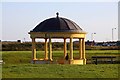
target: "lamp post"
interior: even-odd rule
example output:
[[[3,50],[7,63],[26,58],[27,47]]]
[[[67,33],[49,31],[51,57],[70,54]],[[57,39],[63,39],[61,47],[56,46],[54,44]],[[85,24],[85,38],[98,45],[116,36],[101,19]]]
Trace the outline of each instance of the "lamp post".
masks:
[[[112,28],[112,42],[114,39],[114,34],[113,33],[114,29],[115,29],[117,28]]]
[[[93,35],[97,33],[91,33],[91,39],[93,42]]]

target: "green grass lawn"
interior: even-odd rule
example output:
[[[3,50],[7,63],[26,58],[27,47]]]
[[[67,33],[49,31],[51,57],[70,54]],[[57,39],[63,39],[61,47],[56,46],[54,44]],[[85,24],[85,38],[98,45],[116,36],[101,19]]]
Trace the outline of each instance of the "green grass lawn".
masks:
[[[3,63],[2,73],[2,77],[5,78],[118,78],[118,65],[120,64],[102,64],[94,65],[96,64],[79,65],[72,65],[64,64],[66,65],[56,64],[31,64],[31,51],[3,51],[2,54],[3,59],[5,63],[4,65]],[[86,52],[86,58],[89,59],[94,55],[119,55],[118,50],[89,50],[87,51]],[[53,51],[53,57],[54,59],[58,59],[62,57],[63,55],[63,51]],[[44,52],[43,51],[38,51],[37,53],[39,54],[36,56],[42,58],[44,56]],[[74,51],[74,55],[76,58],[79,52],[78,51]]]
[[[11,64],[7,65],[3,65],[3,78],[117,78],[118,76],[118,64],[100,64],[96,65],[92,64],[84,65],[68,65],[52,64]]]

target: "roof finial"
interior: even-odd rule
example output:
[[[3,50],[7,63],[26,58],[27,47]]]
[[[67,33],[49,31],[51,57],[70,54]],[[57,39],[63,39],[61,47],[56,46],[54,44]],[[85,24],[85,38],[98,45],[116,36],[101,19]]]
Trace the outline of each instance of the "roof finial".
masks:
[[[58,18],[59,13],[57,12],[56,14]]]

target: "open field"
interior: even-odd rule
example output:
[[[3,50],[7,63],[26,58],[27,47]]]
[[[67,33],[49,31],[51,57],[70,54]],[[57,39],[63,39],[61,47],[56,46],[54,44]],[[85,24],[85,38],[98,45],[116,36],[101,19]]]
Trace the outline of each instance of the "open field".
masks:
[[[2,76],[4,78],[118,78],[118,65],[120,64],[102,64],[94,65],[96,64],[79,65],[71,65],[51,64],[31,64],[31,51],[3,51],[2,53],[3,59],[5,63],[4,65],[3,63]],[[120,55],[120,53],[118,53],[118,50],[87,50],[86,53],[86,57],[87,59],[91,59],[91,56],[98,55],[113,55],[117,56]],[[53,58],[56,59],[62,58],[63,54],[63,51],[53,51]],[[41,51],[36,52],[38,53],[37,57],[42,58],[45,52]],[[78,54],[78,51],[74,51],[74,57],[76,58]]]
[[[68,65],[52,64],[11,64],[7,65],[3,65],[3,78],[118,78],[118,64],[102,64],[96,65],[92,64],[84,65]]]

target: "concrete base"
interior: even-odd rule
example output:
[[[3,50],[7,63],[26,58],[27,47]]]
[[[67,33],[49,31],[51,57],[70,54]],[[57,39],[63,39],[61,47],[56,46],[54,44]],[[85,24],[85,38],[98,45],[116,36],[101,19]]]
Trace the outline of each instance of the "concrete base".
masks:
[[[38,59],[40,60],[35,59],[37,60],[32,60],[31,63],[36,64],[75,64],[82,65],[86,64],[86,59],[82,59],[70,60],[62,60],[64,59],[60,60],[56,61],[58,60],[55,61],[45,60],[40,59],[42,60]]]
[[[70,61],[70,64],[77,64],[82,65],[86,64],[86,60],[84,59],[80,59],[78,60],[74,60]]]

